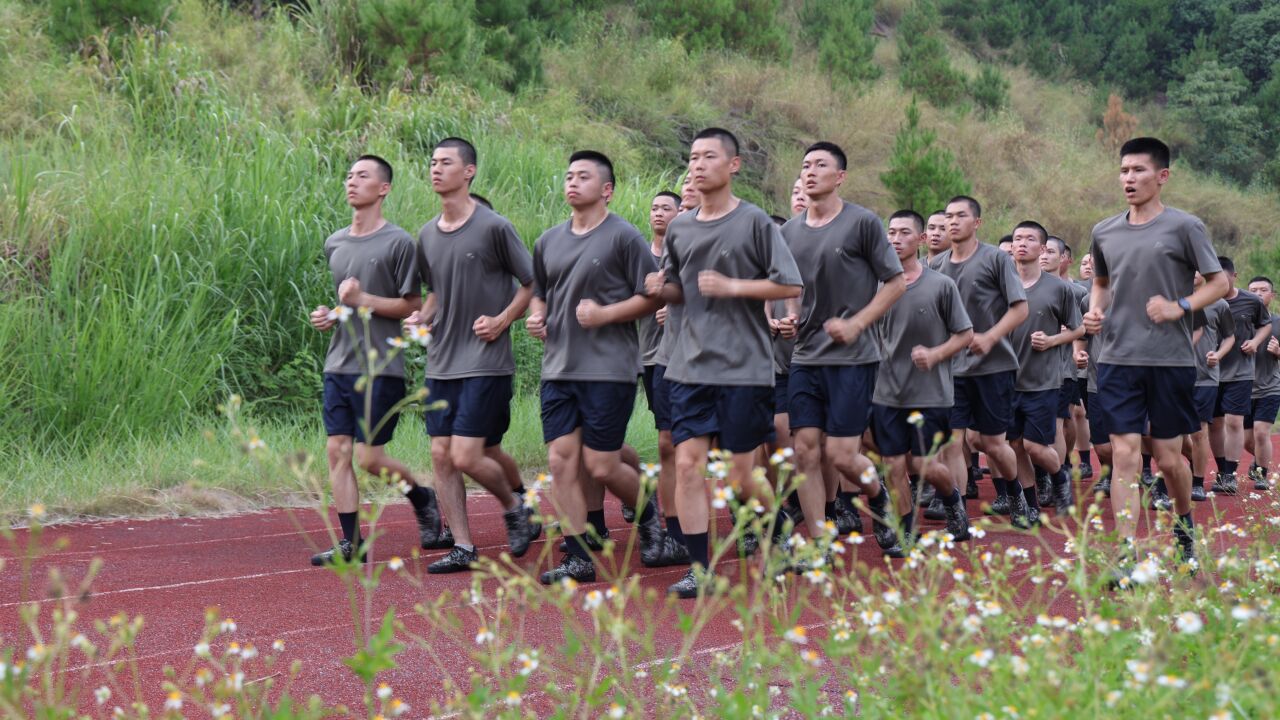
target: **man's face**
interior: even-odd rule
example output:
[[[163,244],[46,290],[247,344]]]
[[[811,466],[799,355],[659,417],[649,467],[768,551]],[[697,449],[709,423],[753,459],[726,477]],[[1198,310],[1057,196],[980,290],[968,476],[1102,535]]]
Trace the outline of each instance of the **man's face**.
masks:
[[[1054,275],[1059,275],[1064,257],[1059,248],[1056,242],[1049,242],[1043,246],[1040,256],[1040,267],[1045,271]]]
[[[1270,306],[1275,296],[1274,286],[1270,282],[1260,280],[1249,283],[1248,290],[1260,297],[1265,305]]]
[[[807,154],[803,160],[800,179],[803,183],[803,191],[811,197],[825,197],[837,191],[840,185],[845,181],[846,171],[839,168],[836,157],[831,153],[825,150],[816,150]]]
[[[1014,247],[1012,241],[1003,241],[998,243],[998,249],[1012,258],[1015,257],[1014,252]]]
[[[740,168],[740,159],[729,154],[729,150],[721,140],[713,137],[695,140],[691,147],[688,168],[693,181],[693,188],[704,194],[721,189],[730,183],[733,175]]]
[[[683,212],[697,207],[700,203],[700,194],[693,186],[692,175],[687,175],[681,189],[681,203],[678,211]]]
[[[385,180],[381,167],[375,162],[367,159],[358,161],[352,165],[346,177],[345,186],[347,203],[354,208],[363,208],[374,204],[380,199],[386,196],[390,189],[390,183]]]
[[[1013,257],[1020,264],[1034,262],[1038,262],[1044,250],[1044,243],[1039,232],[1033,228],[1019,228],[1013,232]]]
[[[612,183],[605,182],[599,165],[591,160],[579,160],[570,164],[564,180],[564,192],[566,200],[570,206],[576,208],[587,207],[602,200],[607,200],[612,191]]]
[[[430,176],[433,190],[439,194],[449,193],[468,186],[469,180],[475,174],[475,166],[465,164],[457,147],[443,147],[434,149],[430,163]]]
[[[940,253],[947,249],[949,245],[945,213],[938,213],[928,217],[926,225],[926,240],[930,252],[935,253]]]
[[[679,209],[674,200],[669,196],[656,196],[651,205],[649,220],[652,232],[656,235],[665,235],[668,224],[677,214]]]
[[[793,217],[802,213],[807,209],[809,202],[808,195],[805,193],[802,179],[798,179],[793,185],[791,196],[791,212]]]
[[[1085,254],[1080,261],[1080,276],[1082,279],[1089,280],[1093,279],[1094,275],[1094,271],[1092,258],[1090,254]]]
[[[971,204],[963,200],[949,204],[946,209],[945,214],[948,227],[948,236],[951,242],[962,242],[974,237],[977,229],[981,224],[981,219],[974,216]]]
[[[1119,179],[1127,201],[1131,206],[1145,204],[1156,197],[1161,187],[1168,181],[1169,169],[1158,169],[1149,154],[1132,154],[1121,157],[1121,166]]]
[[[915,221],[910,218],[895,218],[889,221],[887,232],[888,238],[900,260],[905,260],[916,256],[920,244],[924,236],[917,227]]]

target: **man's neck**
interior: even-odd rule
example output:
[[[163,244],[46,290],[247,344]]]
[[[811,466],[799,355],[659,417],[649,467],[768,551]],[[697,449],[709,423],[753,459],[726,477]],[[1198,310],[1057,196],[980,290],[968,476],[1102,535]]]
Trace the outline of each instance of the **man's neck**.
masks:
[[[1225,299],[1235,299],[1239,294],[1240,290],[1233,285],[1231,285]]]
[[[821,197],[811,197],[806,216],[806,224],[813,227],[820,227],[826,225],[837,216],[843,208],[843,200],[833,191]]]
[[[456,227],[467,221],[474,212],[477,204],[470,196],[468,191],[465,187],[458,190],[449,192],[441,195],[442,208],[441,219],[442,223],[449,226]]]
[[[1060,269],[1057,275],[1059,278],[1065,281],[1070,281],[1069,270],[1065,267]]]
[[[729,214],[739,205],[740,201],[733,193],[731,183],[722,187],[702,194],[701,203],[698,209],[697,218],[703,220],[714,220]]]
[[[1158,194],[1154,197],[1145,203],[1130,206],[1128,218],[1130,224],[1139,225],[1147,223],[1154,219],[1164,210],[1164,206]]]
[[[656,256],[660,256],[662,253],[665,241],[665,231],[662,233],[654,233],[651,242],[651,253]]]
[[[904,280],[908,286],[915,282],[923,272],[923,266],[915,255],[908,255],[905,259],[900,258],[903,269]]]
[[[977,251],[978,241],[975,234],[967,238],[953,241],[951,249],[951,261],[956,262],[962,262],[972,256]]]
[[[939,251],[935,251],[931,248],[926,251],[926,262],[932,262],[936,258],[942,254],[946,250]]]
[[[1039,280],[1043,272],[1036,259],[1029,262],[1016,262],[1016,269],[1025,287],[1030,285]]]
[[[369,235],[381,229],[386,223],[382,215],[380,202],[354,209],[350,230],[350,234],[357,237]]]
[[[571,221],[571,229],[576,234],[584,234],[594,229],[604,222],[608,215],[608,207],[603,201],[579,208],[572,208]]]

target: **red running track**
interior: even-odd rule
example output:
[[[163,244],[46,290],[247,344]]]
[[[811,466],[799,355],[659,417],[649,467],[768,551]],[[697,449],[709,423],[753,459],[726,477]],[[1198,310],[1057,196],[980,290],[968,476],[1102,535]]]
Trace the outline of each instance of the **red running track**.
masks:
[[[92,621],[121,612],[146,619],[135,649],[144,698],[154,710],[164,705],[163,668],[190,669],[208,607],[237,622],[236,640],[266,652],[274,639],[285,641],[284,663],[301,660],[302,673],[289,692],[296,698],[317,694],[328,704],[361,705],[362,688],[358,680],[340,661],[354,652],[354,629],[348,597],[341,580],[331,571],[309,567],[308,555],[329,542],[323,521],[315,511],[282,509],[232,517],[117,521],[58,525],[45,528],[45,547],[65,541],[65,547],[42,556],[32,567],[33,596],[47,609],[63,591],[47,582],[48,572],[56,567],[69,587],[74,589],[96,557],[104,563],[93,584],[93,595],[77,607],[85,634],[93,638]],[[397,668],[380,677],[414,708],[413,717],[425,716],[431,702],[444,699],[446,677],[466,688],[472,662],[464,648],[438,648],[436,657],[410,643]],[[464,595],[473,581],[469,574],[425,577],[425,591],[388,572],[372,598],[375,620],[392,606],[410,630],[425,631],[426,623],[412,611],[415,603],[433,601],[443,590]],[[20,620],[21,552],[30,535],[19,529],[16,547],[3,548],[0,578],[0,646],[16,647],[15,658],[33,641]],[[416,541],[416,526],[407,504],[390,506],[383,516],[375,563],[399,553],[407,559]],[[500,510],[490,496],[472,496],[470,506],[474,538],[483,555],[496,558],[507,546]],[[678,648],[680,641],[674,602],[660,602],[649,608],[634,604],[631,611],[658,627],[655,647]],[[713,621],[697,639],[695,654],[734,648],[742,636],[728,614]],[[564,641],[558,611],[545,610],[546,616],[525,619],[526,643],[554,649]],[[641,586],[661,592],[685,572],[685,568],[646,569],[633,558],[631,571],[640,576]],[[1041,539],[1001,524],[979,542],[996,546],[1043,547]],[[471,638],[483,610],[460,600],[444,609],[458,615]],[[624,544],[631,532],[612,497],[606,513],[613,538]],[[873,540],[853,548],[859,562],[874,566],[885,562]],[[1237,498],[1217,498],[1216,505],[1230,517],[1238,516],[1250,491],[1244,488]],[[979,504],[992,500],[992,485],[982,481],[983,500],[967,503],[972,519],[980,514]],[[546,534],[520,562],[531,570],[544,549]],[[1065,596],[1051,604],[1051,611],[1071,617],[1078,613]],[[1212,512],[1209,502],[1196,505],[1197,524],[1203,529]],[[424,553],[421,566],[445,554],[443,550]],[[721,571],[734,576],[737,561],[728,561]],[[822,625],[823,618],[804,618],[805,624]],[[924,521],[924,529],[941,528],[942,523]],[[483,588],[487,597],[497,581],[489,580]],[[1023,591],[1028,598],[1035,588],[1027,582]],[[40,624],[48,628],[48,612]]]

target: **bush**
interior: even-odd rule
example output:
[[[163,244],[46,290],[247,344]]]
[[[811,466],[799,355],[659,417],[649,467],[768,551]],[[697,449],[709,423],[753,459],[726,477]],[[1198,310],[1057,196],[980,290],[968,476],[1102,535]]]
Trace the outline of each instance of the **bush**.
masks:
[[[940,21],[937,8],[930,0],[921,0],[903,18],[897,33],[898,54],[901,66],[900,83],[904,89],[920,93],[935,106],[944,107],[955,103],[966,91],[965,77],[951,66],[947,48],[940,35]]]
[[[919,128],[920,114],[919,108],[914,99],[906,111],[907,122],[901,128],[896,136],[889,171],[880,175],[881,180],[893,196],[898,207],[915,210],[923,215],[941,207],[946,200],[956,195],[969,194],[971,189],[953,155],[945,149],[934,147],[936,132]]]
[[[854,82],[873,80],[881,76],[882,70],[873,60],[876,42],[870,31],[875,18],[872,0],[806,0],[800,13],[801,33],[817,50],[819,64],[836,76]]]
[[[156,26],[161,25],[173,0],[51,0],[48,4],[49,22],[47,32],[55,40],[66,48],[77,49],[90,38],[94,36],[108,37],[111,32],[119,35],[133,25]]]
[[[977,105],[988,114],[996,112],[1004,108],[1009,103],[1009,91],[1010,83],[1000,72],[997,68],[991,65],[984,65],[979,75],[971,82],[970,93]]]
[[[650,19],[655,30],[664,35],[683,38],[690,50],[720,50],[741,51],[761,58],[782,59],[790,56],[791,46],[785,27],[778,19],[780,0],[703,0],[699,2],[686,2],[682,0],[642,0],[639,6],[640,15]]]

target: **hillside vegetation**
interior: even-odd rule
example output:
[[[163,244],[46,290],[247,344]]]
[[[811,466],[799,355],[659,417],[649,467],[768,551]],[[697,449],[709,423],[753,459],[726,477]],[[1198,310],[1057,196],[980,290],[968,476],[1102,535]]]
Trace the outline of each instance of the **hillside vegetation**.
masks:
[[[1115,178],[1114,136],[1120,129],[1186,138],[1188,126],[1153,97],[1106,101],[1127,88],[1046,77],[1015,53],[976,53],[971,35],[952,35],[951,14],[903,0],[685,3],[647,0],[635,4],[499,0],[338,0],[300,4],[59,0],[46,5],[0,0],[0,347],[0,381],[9,411],[0,416],[0,508],[11,510],[39,497],[66,511],[79,511],[113,493],[160,490],[193,482],[249,490],[256,482],[241,459],[192,463],[217,420],[214,406],[230,392],[241,393],[268,441],[319,448],[319,375],[326,339],[307,327],[306,312],[333,294],[320,250],[324,237],[350,219],[339,186],[350,159],[365,151],[387,156],[397,171],[387,215],[413,233],[437,211],[426,175],[432,143],[448,134],[472,138],[481,153],[476,189],[512,220],[527,243],[567,216],[559,181],[569,151],[588,146],[611,154],[620,174],[613,209],[642,228],[651,193],[675,186],[691,133],[708,123],[729,126],[745,140],[740,195],[781,212],[805,143],[826,138],[844,146],[851,162],[844,195],[885,215],[903,203],[904,187],[886,185],[881,176],[905,159],[893,149],[917,95],[916,147],[950,155],[983,206],[989,239],[1031,216],[1082,250],[1095,221],[1122,208]],[[1205,219],[1220,250],[1236,255],[1244,272],[1280,269],[1280,204],[1259,170],[1247,187],[1179,160],[1167,199]],[[519,422],[533,424],[538,345],[517,329]],[[420,466],[427,463],[417,425],[405,423],[394,446]],[[535,426],[515,435],[522,461],[538,461]]]

